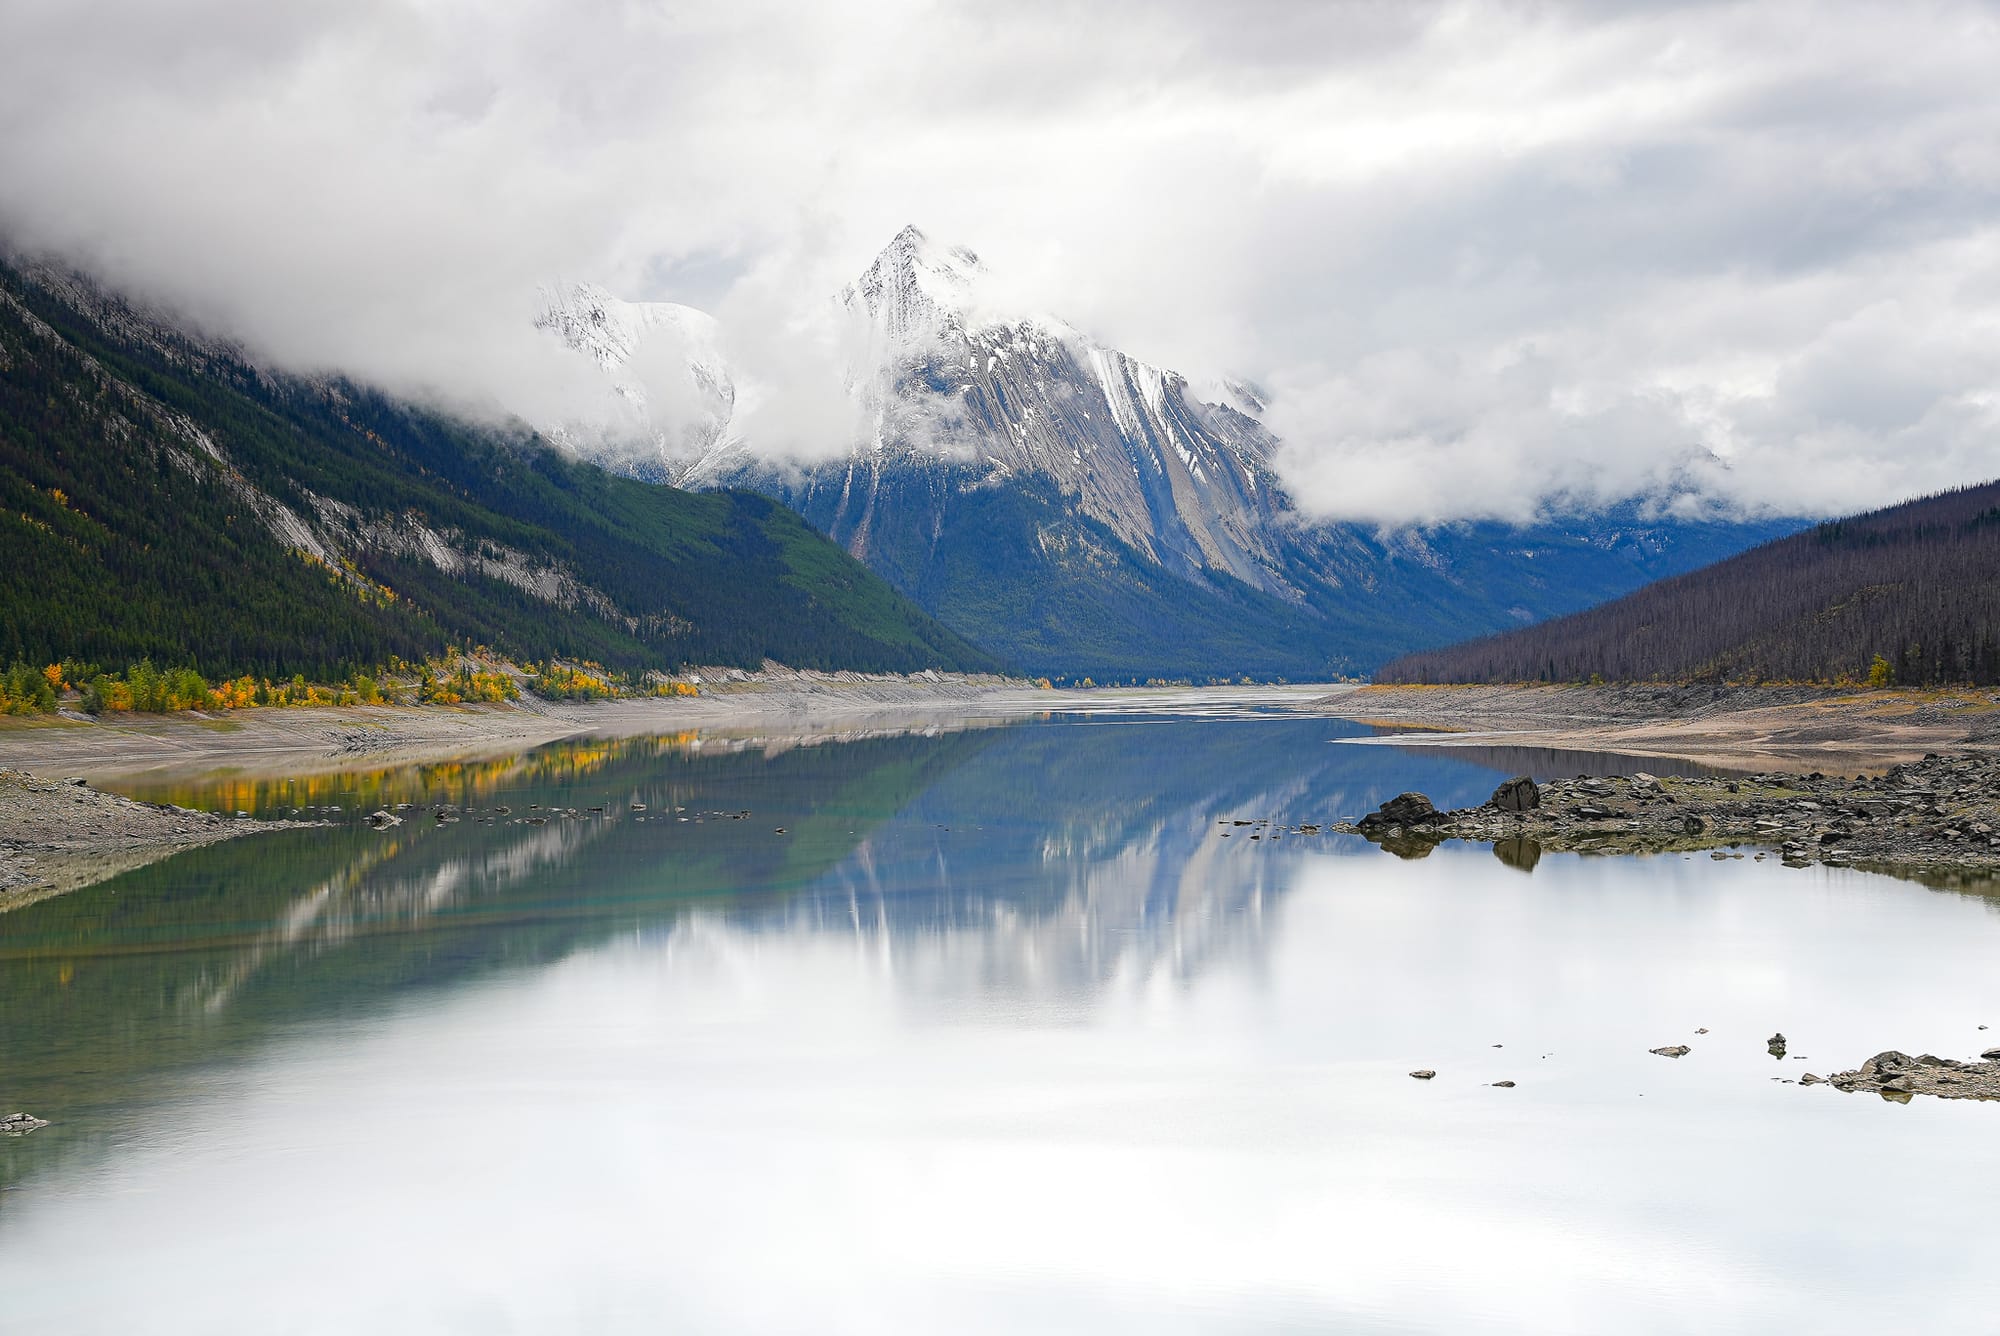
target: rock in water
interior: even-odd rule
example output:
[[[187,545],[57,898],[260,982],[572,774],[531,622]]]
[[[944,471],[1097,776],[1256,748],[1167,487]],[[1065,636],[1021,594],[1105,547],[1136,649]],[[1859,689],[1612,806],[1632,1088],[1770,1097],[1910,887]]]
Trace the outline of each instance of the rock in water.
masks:
[[[1421,793],[1406,792],[1382,804],[1376,812],[1364,816],[1357,825],[1362,829],[1388,826],[1407,826],[1424,824],[1437,819],[1438,813],[1430,799]]]
[[[24,1112],[16,1112],[0,1118],[0,1135],[21,1136],[48,1124],[47,1120],[38,1118]]]
[[[378,809],[366,818],[367,822],[377,830],[385,829],[402,824],[403,819],[384,809]]]
[[[1502,1080],[1491,1083],[1494,1088],[1514,1088],[1516,1083],[1511,1080]]]
[[[1431,1080],[1437,1075],[1434,1069],[1418,1069],[1408,1073],[1411,1077],[1421,1080]]]
[[[2000,1047],[1986,1049],[1980,1055],[1982,1059],[1992,1061],[2000,1061]]]
[[[1489,805],[1499,810],[1507,812],[1520,812],[1534,809],[1540,806],[1540,789],[1532,778],[1524,775],[1510,778],[1498,786],[1489,800]]]
[[[1783,1058],[1786,1053],[1786,1037],[1781,1033],[1775,1033],[1767,1042],[1767,1051],[1775,1058]]]
[[[1689,1053],[1692,1049],[1686,1045],[1672,1045],[1648,1050],[1652,1054],[1674,1058],[1679,1058]]]

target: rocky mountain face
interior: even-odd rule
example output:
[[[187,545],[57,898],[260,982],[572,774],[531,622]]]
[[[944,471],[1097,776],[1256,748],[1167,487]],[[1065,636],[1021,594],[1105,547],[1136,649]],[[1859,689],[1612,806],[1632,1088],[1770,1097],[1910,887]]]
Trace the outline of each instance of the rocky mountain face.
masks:
[[[784,501],[953,629],[1034,672],[1109,677],[1252,675],[1306,677],[1367,670],[1395,653],[1565,613],[1788,531],[1792,524],[1646,522],[1639,509],[1524,530],[1476,523],[1387,535],[1362,525],[1306,523],[1270,464],[1277,442],[1259,419],[1264,406],[1254,389],[1239,384],[1198,391],[1182,376],[1105,346],[1056,318],[993,315],[981,303],[982,265],[969,250],[938,245],[912,226],[899,234],[837,302],[859,332],[847,379],[868,428],[836,458],[797,469],[772,463],[734,426],[735,389],[707,318],[682,306],[620,302],[590,287],[547,294],[542,327],[595,359],[638,412],[648,412],[642,363],[660,347],[684,359],[702,411],[677,423],[656,421],[639,445],[598,445],[617,467],[687,486],[750,486]]]

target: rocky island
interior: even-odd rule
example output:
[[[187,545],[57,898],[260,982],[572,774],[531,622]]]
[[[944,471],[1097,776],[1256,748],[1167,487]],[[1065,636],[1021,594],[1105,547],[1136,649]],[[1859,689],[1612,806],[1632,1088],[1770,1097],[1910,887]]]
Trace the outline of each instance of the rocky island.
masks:
[[[1335,823],[1330,829],[1360,834],[1400,857],[1422,857],[1447,839],[1490,842],[1503,861],[1530,865],[1542,852],[1631,853],[1709,850],[1714,858],[1776,855],[1789,865],[1831,864],[1921,875],[1927,871],[1963,876],[2000,870],[2000,759],[1981,753],[1960,753],[1894,766],[1878,776],[1762,773],[1741,777],[1632,775],[1606,778],[1581,777],[1538,784],[1528,776],[1509,779],[1480,807],[1439,811],[1423,793],[1403,793],[1357,820]]]

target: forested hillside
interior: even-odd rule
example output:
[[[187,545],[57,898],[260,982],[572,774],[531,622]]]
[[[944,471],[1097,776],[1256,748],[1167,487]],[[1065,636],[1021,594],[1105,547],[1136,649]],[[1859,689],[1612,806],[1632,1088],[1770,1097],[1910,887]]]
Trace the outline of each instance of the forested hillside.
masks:
[[[211,674],[336,675],[363,666],[478,643],[521,658],[582,657],[627,670],[699,663],[754,666],[768,657],[798,667],[892,670],[998,668],[997,661],[945,629],[779,504],[746,492],[691,493],[626,479],[564,457],[530,435],[508,438],[344,383],[279,378],[119,304],[72,278],[0,265],[0,663],[78,658],[116,666],[146,656]]]
[[[1991,482],[1820,525],[1689,574],[1667,579],[1599,607],[1518,631],[1398,658],[1375,675],[1381,683],[1612,680],[1859,682],[1911,684],[2000,684],[2000,482]]]

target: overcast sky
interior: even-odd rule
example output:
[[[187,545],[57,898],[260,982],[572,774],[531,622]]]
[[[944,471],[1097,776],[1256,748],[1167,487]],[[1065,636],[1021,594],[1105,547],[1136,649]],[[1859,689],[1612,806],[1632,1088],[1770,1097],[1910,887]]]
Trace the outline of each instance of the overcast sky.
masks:
[[[1675,484],[1745,505],[1828,513],[2000,474],[2000,10],[1989,4],[1323,4],[1195,0],[668,4],[582,0],[0,0],[0,227],[20,246],[52,248],[293,368],[338,368],[405,390],[544,414],[564,393],[529,322],[538,281],[590,277],[627,296],[686,300],[778,341],[907,222],[980,252],[1015,297],[1190,376],[1243,375],[1270,391],[1285,473],[1309,508],[1384,522],[1531,513],[1551,497],[1601,501]]]

